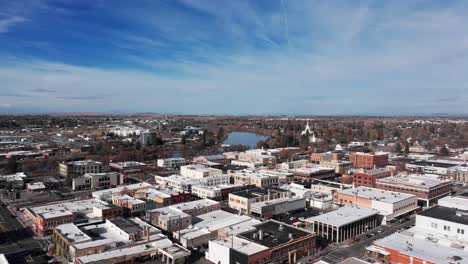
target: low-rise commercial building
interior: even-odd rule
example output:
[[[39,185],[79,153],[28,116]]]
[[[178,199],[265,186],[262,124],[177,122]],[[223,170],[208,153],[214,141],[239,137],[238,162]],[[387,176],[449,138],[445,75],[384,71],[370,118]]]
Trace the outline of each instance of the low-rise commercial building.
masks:
[[[396,192],[373,188],[365,187],[360,187],[342,190],[334,194],[336,203],[343,205],[352,205],[378,210],[379,214],[382,218],[382,224],[386,224],[396,219],[406,217],[406,216],[415,212],[419,208],[417,204],[417,198],[415,195]]]
[[[0,178],[0,184],[3,188],[12,189],[22,189],[24,185],[24,178],[28,177],[22,172],[18,172],[18,173],[10,175],[1,175]]]
[[[357,168],[361,168],[370,169],[378,167],[385,167],[388,163],[388,153],[379,152],[373,153],[369,153],[358,152],[350,154],[350,160],[353,164],[353,167]]]
[[[251,205],[255,203],[275,199],[282,198],[286,198],[290,196],[290,192],[288,190],[284,190],[279,188],[256,188],[253,189],[232,193],[229,194],[228,206],[233,209],[237,210],[241,213],[248,214],[250,213]]]
[[[164,207],[158,209],[150,210],[146,212],[146,221],[159,228],[167,232],[172,232],[188,228],[192,223],[192,216],[183,212],[183,211],[169,207]]]
[[[264,256],[262,261],[277,263],[287,263],[291,264],[298,263],[299,259],[306,256],[314,256],[316,249],[316,234],[308,230],[294,227],[275,220],[270,220],[254,226],[256,230],[251,230],[237,235],[238,237],[268,248],[268,255]],[[245,259],[245,255],[241,256]]]
[[[266,187],[270,186],[277,185],[279,181],[279,176],[274,173],[261,172],[253,170],[238,170],[234,171],[229,171],[227,174],[233,178],[235,184],[254,185],[258,187]]]
[[[123,181],[118,173],[114,172],[110,172],[108,173],[89,173],[72,179],[72,190],[76,191],[83,190],[98,189],[102,188],[115,187],[123,183]]]
[[[193,199],[191,193],[171,188],[149,188],[143,189],[135,191],[133,198],[140,199],[155,205],[156,208],[164,207],[180,203],[189,202]]]
[[[136,191],[146,189],[152,188],[152,185],[148,183],[144,182],[140,183],[132,184],[109,189],[101,190],[92,192],[92,196],[95,198],[103,201],[107,201],[111,202],[112,200],[112,196],[122,194],[127,194],[133,197]]]
[[[297,181],[308,181],[316,179],[332,179],[336,177],[335,169],[333,168],[328,168],[322,167],[318,165],[310,165],[310,166],[303,168],[299,168],[290,170],[288,170],[294,174],[294,179]]]
[[[59,166],[59,174],[64,177],[69,177],[73,178],[84,175],[88,173],[101,173],[107,171],[107,168],[102,164],[104,163],[92,160],[85,160],[81,161],[75,161],[64,163],[60,163]]]
[[[106,203],[96,199],[85,199],[81,200],[74,200],[52,203],[39,206],[29,207],[24,210],[25,215],[31,219],[33,223],[31,227],[36,233],[43,236],[51,234],[52,228],[61,224],[80,222],[86,222],[93,219],[107,219],[123,215],[122,214],[122,208],[111,204]]]
[[[332,161],[337,161],[342,159],[343,158],[343,154],[340,152],[333,152],[329,151],[331,152],[317,153],[312,153],[310,156],[310,160],[315,163],[320,163],[323,161],[327,162]]]
[[[183,212],[188,214],[192,216],[196,216],[214,211],[219,210],[221,209],[221,205],[219,202],[208,199],[202,199],[200,200],[196,200],[191,202],[181,203],[173,205],[169,207]]]
[[[319,164],[320,166],[321,167],[326,168],[330,168],[335,170],[335,173],[340,174],[345,174],[345,172],[352,168],[352,162],[348,161],[338,160],[321,160]]]
[[[301,197],[284,197],[286,198],[281,198],[264,201],[251,204],[250,209],[250,214],[254,216],[260,217],[264,219],[269,219],[274,216],[286,213],[295,211],[302,210],[306,207],[306,199]]]
[[[222,170],[213,168],[206,167],[202,165],[191,165],[181,166],[180,171],[181,175],[183,176],[190,177],[196,179],[202,179],[207,177],[214,176],[222,174]]]
[[[46,190],[46,187],[43,182],[35,182],[33,183],[28,183],[26,187],[27,190],[31,192],[40,192]]]
[[[406,164],[406,168],[407,170],[415,173],[419,173],[434,174],[447,176],[449,172],[449,169],[457,166],[461,164],[460,162],[457,162],[445,160],[419,160],[409,163]]]
[[[451,191],[452,184],[450,180],[444,180],[435,175],[431,175],[427,174],[423,175],[419,175],[411,174],[412,175],[400,176],[395,176],[378,179],[376,181],[376,188],[398,192],[416,195],[422,206],[429,206],[435,203],[440,198],[449,194]]]
[[[461,183],[468,183],[468,167],[465,163],[465,165],[459,165],[448,169],[448,178],[452,180],[453,181]]]
[[[147,164],[141,162],[133,161],[127,161],[123,162],[120,162],[110,163],[109,166],[112,171],[114,171],[118,172],[123,175],[128,175],[140,173],[144,173],[146,171],[147,165]]]
[[[183,158],[167,158],[165,159],[158,159],[157,162],[157,166],[162,168],[171,169],[178,169],[182,166],[186,165],[188,162]]]
[[[173,237],[179,241],[185,248],[194,248],[202,246],[207,246],[209,241],[218,238],[218,231],[243,222],[250,221],[250,217],[241,215],[233,214],[220,210],[216,210],[211,212],[199,215],[192,218],[192,227],[173,232]]]
[[[122,195],[114,195],[112,198],[112,203],[123,208],[123,214],[126,216],[141,216],[145,214],[146,210],[146,202],[138,199],[136,199],[126,194]]]
[[[156,175],[155,180],[157,184],[166,188],[170,188],[177,189],[188,192],[192,192],[192,186],[199,184],[201,182],[198,180],[187,176],[177,175],[173,175],[165,177],[163,176]]]
[[[370,187],[374,188],[375,187],[375,183],[377,179],[383,178],[391,176],[391,171],[385,168],[378,168],[374,169],[361,169],[353,171],[353,185],[356,187],[362,186],[366,187]]]
[[[306,225],[319,236],[332,242],[340,243],[353,238],[379,226],[380,224],[378,217],[378,212],[379,211],[363,207],[351,206],[344,206],[334,211],[305,219]]]
[[[206,259],[213,263],[223,264],[242,263],[266,263],[270,260],[270,255],[269,248],[265,246],[256,243],[236,236],[229,236],[231,237],[222,238],[214,240],[210,240],[208,246],[209,248],[206,254]]]
[[[460,200],[455,204],[450,204],[452,208],[440,206],[436,206],[423,211],[416,216],[416,223],[415,227],[402,232],[395,233],[382,239],[376,241],[367,249],[380,257],[383,261],[406,264],[415,263],[429,263],[433,264],[444,263],[468,263],[468,254],[466,250],[468,247],[468,211],[463,209],[468,207],[468,200]]]

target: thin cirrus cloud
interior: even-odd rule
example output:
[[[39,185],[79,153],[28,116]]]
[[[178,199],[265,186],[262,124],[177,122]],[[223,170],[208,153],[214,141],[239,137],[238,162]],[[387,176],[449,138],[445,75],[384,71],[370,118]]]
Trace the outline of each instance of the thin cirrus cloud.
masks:
[[[0,33],[5,33],[7,32],[13,27],[17,24],[18,24],[23,22],[27,20],[23,17],[17,16],[10,16],[12,17],[7,17],[1,18],[0,16]]]
[[[8,31],[0,35],[0,53],[0,81],[7,89],[0,93],[0,112],[3,104],[9,106],[6,111],[27,105],[31,111],[111,111],[178,113],[213,114],[419,114],[441,113],[467,114],[468,80],[466,76],[468,49],[467,7],[463,4],[436,1],[423,3],[354,1],[346,3],[330,1],[211,1],[207,0],[143,1],[136,6],[124,1],[104,1],[70,5],[63,1],[43,2],[41,6],[26,10],[29,23],[17,28],[9,24]],[[33,49],[16,48],[15,43],[37,43],[46,42],[48,46],[37,46]],[[16,16],[25,16],[24,10],[16,6],[16,10],[23,10]],[[15,16],[15,8],[11,7],[9,17]]]

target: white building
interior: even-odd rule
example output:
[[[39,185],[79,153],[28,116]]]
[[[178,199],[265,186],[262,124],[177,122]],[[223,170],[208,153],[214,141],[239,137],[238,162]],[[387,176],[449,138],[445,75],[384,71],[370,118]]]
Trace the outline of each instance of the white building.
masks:
[[[110,201],[112,198],[112,196],[120,193],[123,191],[128,191],[135,192],[138,190],[150,188],[152,187],[152,185],[148,183],[144,182],[140,183],[139,183],[122,186],[114,188],[97,191],[94,191],[92,194],[93,197],[101,200],[105,200]]]
[[[378,210],[383,217],[382,223],[385,224],[390,221],[412,213],[419,208],[417,204],[418,200],[416,195],[383,190],[374,188],[359,186],[360,187],[342,190],[335,194],[336,203],[344,205],[355,205],[372,209]]]
[[[447,196],[438,200],[438,205],[441,206],[451,208],[456,208],[462,210],[468,210],[468,197],[464,196]]]
[[[169,187],[189,192],[193,192],[192,191],[193,186],[202,186],[211,187],[219,185],[225,185],[229,184],[230,178],[228,175],[219,174],[212,176],[208,176],[204,178],[193,178],[188,176],[178,175],[172,175],[167,177],[159,176],[155,176],[156,183],[162,186]]]
[[[84,190],[100,188],[114,187],[121,184],[121,178],[119,174],[115,172],[111,172],[109,173],[88,173],[82,176],[77,177],[72,180],[72,188],[74,191],[79,190]]]
[[[28,183],[27,186],[27,190],[34,192],[41,191],[45,190],[46,189],[46,185],[45,187],[44,183],[40,182],[37,182],[33,183]]]
[[[238,170],[234,171],[229,171],[228,175],[234,178],[234,184],[252,184],[258,187],[264,187],[276,185],[279,183],[279,176],[276,174],[257,171],[251,170]]]
[[[199,215],[197,217],[198,222],[192,224],[191,228],[184,229],[177,232],[173,232],[174,238],[179,240],[182,245],[187,248],[193,248],[208,244],[209,241],[218,238],[218,230],[221,230],[227,227],[236,225],[243,222],[249,221],[253,218],[247,216],[232,214],[221,210],[217,210],[205,214]]]
[[[163,168],[170,168],[174,169],[179,168],[187,164],[187,161],[183,158],[167,158],[165,159],[158,159],[157,162],[157,166]]]
[[[100,173],[104,172],[105,169],[102,162],[91,160],[84,160],[82,161],[74,161],[66,163],[60,163],[59,166],[59,174],[64,177],[70,176],[71,177],[75,177],[83,175],[89,173]]]
[[[238,252],[246,256],[256,255],[269,250],[269,248],[251,241],[235,236],[231,236],[229,237],[223,238],[209,241],[209,249],[206,253],[206,259],[213,263],[226,264],[231,264],[231,255],[236,253],[232,251]]]
[[[182,176],[190,177],[196,179],[201,179],[206,177],[218,175],[222,174],[222,170],[211,168],[206,167],[202,165],[187,165],[185,166],[181,166],[181,167],[180,171]]]
[[[22,172],[18,172],[18,173],[10,175],[2,175],[0,176],[0,180],[2,183],[3,181],[6,186],[6,187],[10,187],[14,189],[22,189],[24,184],[24,178],[26,178],[26,175]]]
[[[344,206],[334,211],[305,219],[309,229],[316,233],[319,236],[330,241],[339,243],[351,239],[372,229],[379,226],[378,215],[378,211],[362,207],[350,206]]]
[[[285,213],[295,211],[306,208],[306,199],[301,197],[284,197],[286,198],[270,199],[272,200],[263,201],[251,204],[250,209],[250,214],[256,216],[266,219],[269,219],[276,215],[284,214]]]
[[[457,264],[468,263],[468,254],[467,250],[468,246],[468,211],[456,208],[452,208],[440,206],[435,206],[423,211],[416,216],[416,226],[405,231],[396,233],[382,239],[375,241],[373,245],[367,249],[390,259],[408,259],[413,261],[413,263],[455,263]],[[460,208],[466,208],[468,203],[464,202],[458,201]]]
[[[130,126],[132,127],[124,126],[119,126],[110,129],[109,132],[117,136],[122,137],[128,137],[134,135],[135,135],[139,136],[142,131],[144,131],[144,129],[140,127]]]

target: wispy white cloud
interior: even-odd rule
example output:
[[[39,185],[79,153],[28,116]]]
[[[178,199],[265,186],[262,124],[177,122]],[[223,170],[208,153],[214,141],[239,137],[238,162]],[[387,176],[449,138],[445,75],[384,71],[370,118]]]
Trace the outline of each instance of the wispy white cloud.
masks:
[[[8,16],[10,17],[0,18],[0,33],[5,33],[10,31],[13,26],[15,26],[15,25],[26,21],[27,19],[23,17],[17,16]]]
[[[201,1],[181,0],[184,5],[195,13],[195,17],[143,7],[117,16],[139,15],[125,18],[136,20],[149,29],[144,32],[118,33],[113,31],[109,33],[112,43],[124,50],[119,56],[135,64],[144,66],[145,70],[129,67],[77,66],[72,63],[58,63],[48,59],[27,60],[12,58],[0,65],[0,79],[5,90],[0,93],[0,101],[16,105],[28,105],[42,110],[45,106],[56,111],[113,110],[194,113],[291,113],[322,114],[395,113],[428,113],[433,112],[466,113],[468,78],[465,72],[468,67],[468,18],[463,14],[467,9],[456,6],[442,9],[413,9],[407,6],[376,6],[367,3],[347,6],[330,1],[279,1],[267,11],[247,1]],[[200,22],[199,12],[213,19],[208,23]]]

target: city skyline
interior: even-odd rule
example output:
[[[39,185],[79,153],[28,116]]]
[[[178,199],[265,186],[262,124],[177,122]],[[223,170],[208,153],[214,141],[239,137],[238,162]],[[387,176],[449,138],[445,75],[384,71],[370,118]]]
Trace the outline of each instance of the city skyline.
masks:
[[[124,1],[55,1],[0,1],[0,112],[23,113],[72,112],[149,112],[183,114],[280,114],[303,115],[381,115],[468,114],[468,78],[466,74],[468,51],[467,2],[417,1],[376,2],[364,1],[341,2],[323,1],[145,1],[133,6]]]

